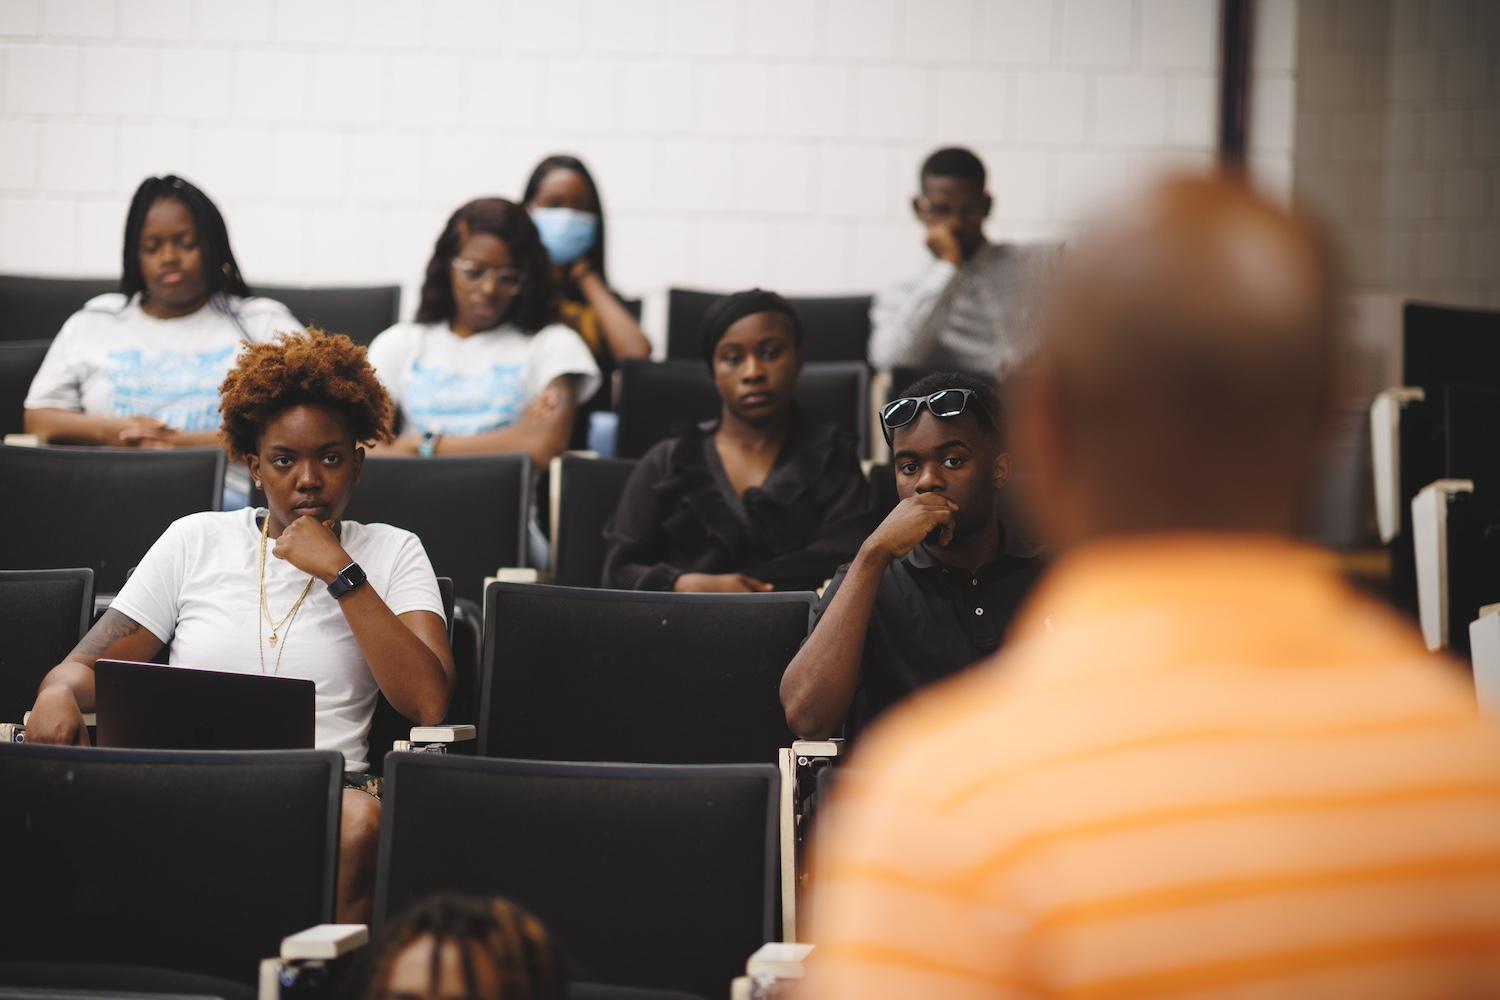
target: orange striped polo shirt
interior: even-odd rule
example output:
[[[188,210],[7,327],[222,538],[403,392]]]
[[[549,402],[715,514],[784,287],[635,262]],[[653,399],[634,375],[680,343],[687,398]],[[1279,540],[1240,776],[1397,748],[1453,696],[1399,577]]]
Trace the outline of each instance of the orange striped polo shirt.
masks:
[[[826,815],[814,861],[810,976],[799,996],[812,1000],[894,997],[1500,997],[1500,731],[1478,716],[1471,687],[1450,664],[1427,655],[1413,629],[1342,583],[1327,556],[1288,542],[1186,536],[1096,543],[1058,562],[1017,619],[1009,646],[994,661],[916,697],[868,735]]]

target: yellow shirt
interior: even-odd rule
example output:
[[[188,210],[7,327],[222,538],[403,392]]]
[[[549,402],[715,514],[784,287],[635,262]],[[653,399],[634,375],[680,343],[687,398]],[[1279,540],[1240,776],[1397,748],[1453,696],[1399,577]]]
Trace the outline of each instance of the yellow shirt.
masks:
[[[990,664],[920,695],[867,737],[826,816],[814,869],[809,1000],[894,997],[1500,997],[1500,733],[1477,716],[1471,686],[1449,665],[1426,654],[1412,628],[1343,585],[1325,556],[1289,543],[1200,537],[1100,542],[1055,565],[1017,621],[1007,650]]]

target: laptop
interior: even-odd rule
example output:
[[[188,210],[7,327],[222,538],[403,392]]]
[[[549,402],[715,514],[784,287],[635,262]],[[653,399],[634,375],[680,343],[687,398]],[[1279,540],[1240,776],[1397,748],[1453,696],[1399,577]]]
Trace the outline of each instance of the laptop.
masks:
[[[100,659],[95,664],[96,745],[101,747],[204,750],[305,749],[314,748],[314,682],[310,680],[186,668],[147,663]]]

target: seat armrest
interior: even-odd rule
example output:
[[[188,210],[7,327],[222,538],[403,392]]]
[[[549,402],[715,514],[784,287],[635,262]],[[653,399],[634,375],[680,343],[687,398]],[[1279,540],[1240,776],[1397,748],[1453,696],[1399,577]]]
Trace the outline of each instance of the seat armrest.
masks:
[[[260,963],[257,992],[258,1000],[290,1000],[294,997],[322,997],[333,998],[345,995],[348,978],[356,953],[369,942],[369,928],[363,924],[325,924],[312,927],[282,939],[279,957],[263,959]]]
[[[393,752],[438,753],[446,753],[451,745],[473,741],[478,737],[475,725],[465,724],[426,726],[412,727],[408,740],[396,740],[392,747]]]
[[[1473,672],[1478,702],[1481,710],[1500,719],[1500,604],[1491,604],[1480,608],[1478,616],[1469,626],[1469,631]]]
[[[476,726],[468,724],[453,724],[455,725],[421,726],[411,728],[410,738],[412,743],[455,743],[471,741],[477,738]]]
[[[803,765],[808,762],[801,759],[806,757],[809,761],[813,758],[835,758],[841,756],[845,741],[841,738],[822,740],[793,740],[791,750],[799,759],[799,765]]]
[[[367,944],[369,940],[369,927],[364,924],[320,924],[281,939],[280,959],[284,962],[303,960],[333,960]]]
[[[790,995],[804,975],[805,962],[815,948],[812,944],[773,942],[762,946],[747,960],[746,975],[735,979],[731,985],[732,1000],[779,1000]]]
[[[96,714],[91,712],[89,713],[82,713],[82,715],[85,726],[96,729],[97,725]],[[23,728],[29,724],[29,719],[31,712],[28,711],[23,714],[22,720],[20,724]]]
[[[1418,492],[1411,502],[1412,534],[1418,598],[1419,621],[1427,649],[1435,651],[1449,646],[1448,539],[1447,521],[1449,504],[1454,496],[1473,492],[1474,486],[1471,480],[1444,479],[1432,482]]]
[[[1424,390],[1414,387],[1392,387],[1379,392],[1370,406],[1371,455],[1378,530],[1383,543],[1389,544],[1399,532],[1401,523],[1400,494],[1401,473],[1400,430],[1402,409],[1425,399]]]

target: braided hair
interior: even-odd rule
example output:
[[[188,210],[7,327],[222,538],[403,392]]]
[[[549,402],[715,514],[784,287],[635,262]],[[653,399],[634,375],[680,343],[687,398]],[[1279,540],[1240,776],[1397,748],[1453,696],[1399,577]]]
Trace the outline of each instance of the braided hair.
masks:
[[[500,996],[507,1000],[563,1000],[566,978],[563,961],[543,924],[520,906],[501,898],[487,899],[453,894],[436,894],[414,905],[389,929],[378,952],[366,996],[373,999],[386,996],[393,967],[402,952],[425,937],[433,942],[428,976],[431,992],[436,993],[444,948],[450,942],[457,945],[467,996],[480,998],[476,960],[489,962],[495,973]]]

